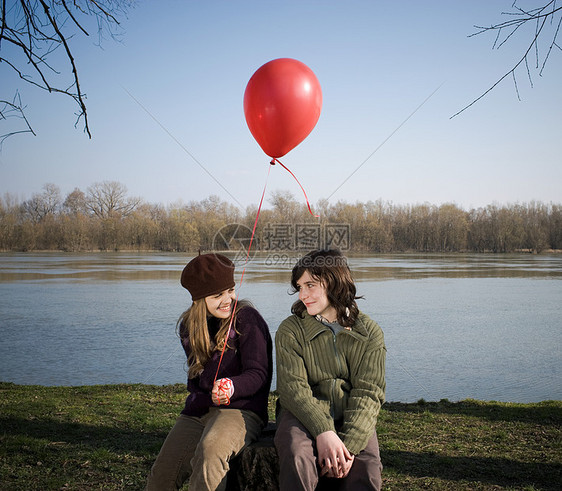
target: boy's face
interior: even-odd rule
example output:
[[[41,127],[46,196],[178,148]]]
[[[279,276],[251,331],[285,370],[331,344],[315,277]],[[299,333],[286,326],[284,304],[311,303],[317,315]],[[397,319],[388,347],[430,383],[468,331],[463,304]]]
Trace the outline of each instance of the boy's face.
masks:
[[[299,298],[302,301],[306,308],[308,313],[312,316],[320,315],[329,322],[335,322],[337,315],[335,308],[330,304],[325,287],[319,280],[315,278],[306,270],[297,282]]]

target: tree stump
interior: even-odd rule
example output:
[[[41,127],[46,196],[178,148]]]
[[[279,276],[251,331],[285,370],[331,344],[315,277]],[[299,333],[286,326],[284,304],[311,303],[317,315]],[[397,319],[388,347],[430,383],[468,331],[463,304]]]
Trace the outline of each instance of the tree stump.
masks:
[[[279,489],[278,477],[279,473],[279,465],[277,453],[273,440],[275,433],[276,427],[274,422],[270,422],[262,432],[260,439],[244,449],[241,454],[230,462],[230,469],[227,476],[227,491],[251,491],[262,490],[275,491]]]

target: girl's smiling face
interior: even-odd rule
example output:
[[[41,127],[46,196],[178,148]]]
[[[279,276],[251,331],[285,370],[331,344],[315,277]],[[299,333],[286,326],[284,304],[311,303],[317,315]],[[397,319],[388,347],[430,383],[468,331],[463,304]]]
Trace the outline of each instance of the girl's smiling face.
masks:
[[[299,298],[302,301],[306,308],[308,313],[312,316],[320,315],[329,322],[335,322],[337,317],[336,309],[330,304],[325,287],[320,281],[316,279],[306,270],[297,282]]]
[[[208,313],[213,316],[222,319],[228,318],[231,314],[232,304],[235,299],[235,288],[233,287],[216,294],[205,297],[205,301]]]

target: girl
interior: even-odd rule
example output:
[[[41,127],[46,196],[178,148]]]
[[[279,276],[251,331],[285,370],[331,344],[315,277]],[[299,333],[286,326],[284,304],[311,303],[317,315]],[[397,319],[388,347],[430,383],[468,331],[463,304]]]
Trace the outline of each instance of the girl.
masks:
[[[276,352],[278,404],[277,430],[275,440],[280,462],[280,490],[315,490],[318,483],[330,484],[337,489],[352,490],[379,490],[381,486],[381,466],[375,423],[385,394],[385,360],[386,350],[382,331],[376,323],[358,309],[356,302],[356,289],[345,258],[338,250],[318,250],[309,253],[299,260],[292,271],[291,286],[300,298],[292,307],[292,315],[282,322],[276,334]]]
[[[146,489],[159,491],[178,489],[189,479],[189,488],[195,490],[223,490],[226,485],[226,474],[229,468],[229,461],[246,446],[257,439],[263,426],[268,421],[267,406],[272,374],[272,343],[267,324],[257,311],[247,303],[239,301],[234,312],[235,297],[234,264],[226,257],[219,254],[204,254],[194,258],[184,269],[181,276],[181,283],[191,294],[193,302],[190,308],[182,314],[178,322],[180,338],[187,357],[189,394],[179,418],[167,437],[149,475]],[[223,349],[231,320],[232,324],[224,354]]]

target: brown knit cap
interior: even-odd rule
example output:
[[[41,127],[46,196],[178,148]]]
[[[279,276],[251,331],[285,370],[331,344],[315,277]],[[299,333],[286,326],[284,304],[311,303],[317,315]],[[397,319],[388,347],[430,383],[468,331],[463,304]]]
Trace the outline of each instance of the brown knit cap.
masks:
[[[188,263],[183,270],[181,276],[181,285],[191,293],[192,300],[195,301],[208,296],[216,294],[235,286],[234,275],[234,265],[230,259],[223,255],[215,253],[210,253],[197,256]]]

